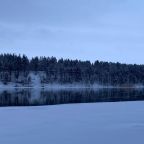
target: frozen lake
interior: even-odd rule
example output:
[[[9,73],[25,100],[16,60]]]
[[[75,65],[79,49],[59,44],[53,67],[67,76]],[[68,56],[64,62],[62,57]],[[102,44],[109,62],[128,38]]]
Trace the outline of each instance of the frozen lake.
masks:
[[[144,115],[143,117],[144,109],[144,89],[76,89],[51,89],[47,90],[43,89],[30,89],[26,88],[24,89],[19,89],[0,90],[0,94],[0,143],[3,144],[49,144],[89,144],[87,143],[94,144],[98,143],[101,144],[143,144],[144,142],[143,133],[144,135]],[[66,105],[58,105],[60,104],[68,104]],[[28,107],[22,107],[24,106],[30,106]],[[36,107],[30,107],[32,106],[38,106]],[[14,107],[7,107],[12,106]]]
[[[97,144],[95,143],[102,144],[144,144],[144,138],[143,136],[144,132],[144,102],[118,102],[116,103],[108,103],[86,104],[78,104],[53,106],[33,107],[14,107],[0,108],[0,144]]]

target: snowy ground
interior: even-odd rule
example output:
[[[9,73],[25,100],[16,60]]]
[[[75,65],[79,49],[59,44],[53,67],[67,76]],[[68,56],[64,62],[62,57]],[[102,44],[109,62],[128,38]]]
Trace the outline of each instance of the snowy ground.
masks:
[[[36,107],[30,107],[0,108],[0,144],[144,144],[144,102],[125,102],[123,103],[117,103],[87,104],[65,105],[54,106]]]

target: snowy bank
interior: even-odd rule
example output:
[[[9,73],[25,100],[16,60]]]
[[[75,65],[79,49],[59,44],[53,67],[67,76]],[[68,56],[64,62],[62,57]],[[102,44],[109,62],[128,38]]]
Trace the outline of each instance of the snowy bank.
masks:
[[[97,144],[95,143],[102,144],[143,144],[144,142],[143,133],[144,135],[144,102],[125,102],[123,103],[111,103],[93,104],[63,105],[59,106],[37,107],[20,107],[10,108],[12,107],[4,108],[0,108],[0,143],[3,144]]]

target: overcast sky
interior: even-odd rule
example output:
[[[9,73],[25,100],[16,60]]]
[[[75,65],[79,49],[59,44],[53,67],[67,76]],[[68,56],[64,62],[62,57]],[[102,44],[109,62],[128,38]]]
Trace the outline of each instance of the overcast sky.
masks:
[[[144,63],[144,0],[0,0],[0,53],[12,52],[13,53],[24,53],[30,57],[38,55],[39,56],[45,55],[46,56],[55,56],[58,58],[62,57],[67,58],[87,60],[93,61],[98,59],[98,60],[129,63]]]

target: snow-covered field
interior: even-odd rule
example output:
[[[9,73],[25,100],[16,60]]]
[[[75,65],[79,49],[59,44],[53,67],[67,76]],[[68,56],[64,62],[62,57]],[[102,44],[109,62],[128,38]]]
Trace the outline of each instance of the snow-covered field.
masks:
[[[144,144],[144,102],[124,102],[122,103],[117,103],[85,104],[63,105],[54,106],[34,107],[16,107],[0,108],[0,144]]]

